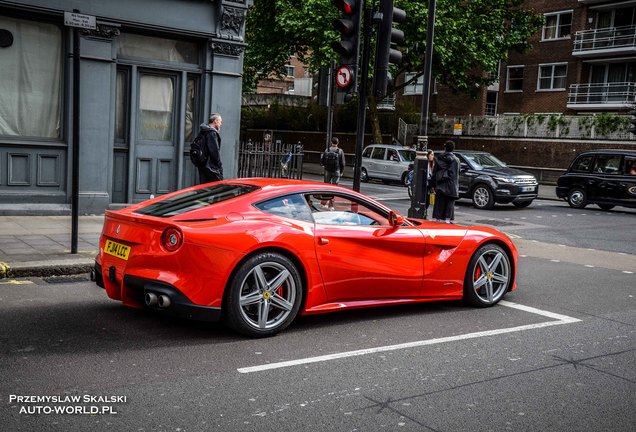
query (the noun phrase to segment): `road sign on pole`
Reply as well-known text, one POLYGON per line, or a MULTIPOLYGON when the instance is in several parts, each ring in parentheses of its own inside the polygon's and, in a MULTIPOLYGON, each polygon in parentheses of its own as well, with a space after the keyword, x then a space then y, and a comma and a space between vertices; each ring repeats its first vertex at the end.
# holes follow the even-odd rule
POLYGON ((96 18, 95 16, 78 13, 64 11, 64 26, 83 28, 95 30, 96 28, 96 18))

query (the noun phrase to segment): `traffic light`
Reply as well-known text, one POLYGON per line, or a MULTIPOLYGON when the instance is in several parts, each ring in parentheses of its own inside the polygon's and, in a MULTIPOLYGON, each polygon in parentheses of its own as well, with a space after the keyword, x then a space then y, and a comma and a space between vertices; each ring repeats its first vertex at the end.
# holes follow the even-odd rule
POLYGON ((636 134, 636 108, 629 113, 632 117, 632 119, 630 121, 629 132, 632 134, 636 134))
POLYGON ((393 23, 403 23, 406 18, 406 12, 393 6, 393 0, 380 0, 379 26, 377 40, 375 71, 374 72, 374 95, 377 97, 385 97, 387 92, 388 74, 389 63, 399 65, 402 61, 402 53, 398 50, 391 47, 391 44, 400 44, 404 42, 404 35, 403 31, 393 28, 393 23))
POLYGON ((321 68, 318 73, 314 75, 315 82, 314 85, 316 96, 314 96, 314 99, 318 105, 323 106, 329 106, 329 94, 331 91, 331 68, 321 68))
POLYGON ((332 43, 332 47, 340 56, 340 66, 336 68, 335 81, 340 91, 347 91, 354 87, 355 78, 354 74, 357 66, 358 60, 359 34, 361 18, 361 6, 362 0, 332 0, 332 3, 342 12, 342 17, 333 21, 333 26, 341 35, 341 39, 332 43))

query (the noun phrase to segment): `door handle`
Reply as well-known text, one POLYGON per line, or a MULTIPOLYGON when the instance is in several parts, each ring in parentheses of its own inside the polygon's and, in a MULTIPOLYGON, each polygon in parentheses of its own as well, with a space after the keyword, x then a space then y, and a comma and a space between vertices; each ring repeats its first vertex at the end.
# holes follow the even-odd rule
POLYGON ((325 238, 320 237, 318 240, 318 244, 321 245, 325 245, 329 244, 329 240, 325 238))

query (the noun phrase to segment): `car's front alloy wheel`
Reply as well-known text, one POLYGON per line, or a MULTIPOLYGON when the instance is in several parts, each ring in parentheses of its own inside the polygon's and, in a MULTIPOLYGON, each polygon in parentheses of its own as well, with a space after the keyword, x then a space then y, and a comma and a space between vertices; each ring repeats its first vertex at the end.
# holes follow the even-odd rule
POLYGON ((368 174, 366 169, 365 168, 361 168, 360 180, 363 182, 368 182, 369 180, 368 174))
POLYGON ((580 209, 584 208, 587 204, 587 198, 586 194, 584 190, 579 188, 572 188, 568 193, 567 200, 570 207, 580 209))
POLYGON ((487 186, 483 184, 478 184, 474 189, 472 195, 472 200, 475 207, 479 209, 492 209, 494 205, 494 195, 491 189, 487 186))
POLYGON ((241 265, 232 279, 226 301, 226 321, 229 326, 238 332, 253 337, 262 337, 274 335, 288 326, 298 313, 302 300, 303 292, 301 278, 296 266, 285 256, 275 253, 268 252, 258 254, 250 258, 241 265))
POLYGON ((480 247, 475 253, 471 259, 468 266, 464 284, 464 300, 473 306, 482 307, 492 306, 501 300, 510 287, 513 272, 509 257, 505 251, 498 245, 490 243, 480 247))

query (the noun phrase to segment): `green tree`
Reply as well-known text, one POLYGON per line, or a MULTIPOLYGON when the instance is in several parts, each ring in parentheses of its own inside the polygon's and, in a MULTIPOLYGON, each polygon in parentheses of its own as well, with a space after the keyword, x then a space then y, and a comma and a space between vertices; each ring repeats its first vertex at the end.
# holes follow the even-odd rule
MULTIPOLYGON (((506 60, 509 52, 522 52, 530 48, 529 39, 542 25, 543 17, 525 6, 523 0, 437 0, 436 11, 434 49, 432 77, 455 91, 475 96, 480 89, 492 83, 495 78, 487 73, 496 71, 498 63, 506 60)), ((282 76, 290 54, 295 54, 313 70, 330 65, 331 61, 338 58, 329 45, 340 36, 331 28, 331 23, 340 13, 328 0, 255 0, 248 13, 246 32, 247 45, 245 57, 244 86, 246 90, 254 89, 258 79, 274 74, 282 76)), ((426 43, 428 0, 395 0, 395 6, 404 9, 407 14, 407 21, 399 26, 405 32, 405 43, 402 48, 404 55, 403 65, 393 70, 394 77, 404 72, 417 72, 410 81, 394 88, 394 92, 422 76, 426 43)), ((370 117, 375 139, 379 139, 380 133, 376 110, 377 100, 369 97, 370 117)), ((379 0, 366 0, 366 6, 377 6, 379 0)))

